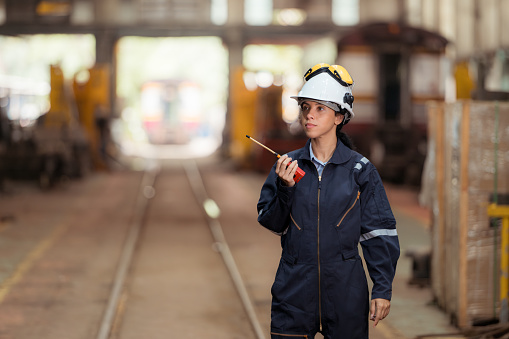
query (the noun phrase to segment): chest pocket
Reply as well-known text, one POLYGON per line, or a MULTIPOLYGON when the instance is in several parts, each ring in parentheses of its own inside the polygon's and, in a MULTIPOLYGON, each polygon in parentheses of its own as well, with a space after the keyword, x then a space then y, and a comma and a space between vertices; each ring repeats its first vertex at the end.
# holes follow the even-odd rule
POLYGON ((295 226, 300 232, 302 229, 297 223, 293 217, 293 216, 294 215, 290 214, 291 221, 294 226, 295 226))
POLYGON ((346 211, 342 216, 340 220, 336 226, 337 227, 339 227, 344 220, 350 212, 355 206, 359 200, 360 196, 360 191, 358 191, 356 197, 356 198, 349 208, 346 211))
POLYGON ((302 222, 298 223, 293 215, 294 214, 290 214, 290 222, 288 227, 283 235, 282 240, 283 248, 284 248, 283 252, 295 259, 292 260, 294 264, 300 256, 300 251, 304 235, 304 230, 302 226, 302 222))

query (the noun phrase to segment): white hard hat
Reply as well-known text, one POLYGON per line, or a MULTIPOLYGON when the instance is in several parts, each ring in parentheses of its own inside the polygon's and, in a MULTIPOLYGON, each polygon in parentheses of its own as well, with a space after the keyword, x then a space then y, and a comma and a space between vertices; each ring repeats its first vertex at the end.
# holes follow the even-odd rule
POLYGON ((348 72, 342 66, 336 65, 330 65, 322 63, 316 65, 308 70, 304 76, 306 81, 298 95, 290 97, 297 100, 299 103, 306 99, 320 101, 331 102, 346 110, 345 114, 344 125, 354 116, 353 107, 354 98, 352 94, 353 81, 348 72))

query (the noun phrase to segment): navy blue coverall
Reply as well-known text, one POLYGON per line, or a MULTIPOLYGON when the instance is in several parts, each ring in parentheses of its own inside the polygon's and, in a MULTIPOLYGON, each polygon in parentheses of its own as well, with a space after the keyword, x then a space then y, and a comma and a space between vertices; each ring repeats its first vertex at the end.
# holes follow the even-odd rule
POLYGON ((287 154, 307 173, 294 187, 283 186, 276 174, 274 165, 263 186, 257 206, 259 223, 268 229, 281 236, 282 255, 272 288, 271 338, 313 338, 318 331, 327 339, 353 339, 368 338, 369 294, 366 277, 357 247, 360 242, 369 274, 373 282, 371 298, 392 299, 392 284, 400 251, 395 219, 392 212, 380 177, 375 167, 363 156, 347 147, 339 140, 335 151, 320 176, 310 157, 310 139, 305 147, 287 154))

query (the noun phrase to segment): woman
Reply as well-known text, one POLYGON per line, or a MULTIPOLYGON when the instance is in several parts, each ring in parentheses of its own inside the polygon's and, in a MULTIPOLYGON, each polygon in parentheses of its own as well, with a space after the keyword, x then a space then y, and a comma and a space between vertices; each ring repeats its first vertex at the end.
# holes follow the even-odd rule
POLYGON ((325 339, 347 339, 368 338, 368 317, 374 322, 374 326, 388 315, 392 293, 392 284, 399 255, 399 243, 395 227, 396 223, 378 172, 366 158, 354 151, 348 138, 340 129, 354 116, 353 110, 352 79, 344 67, 319 63, 305 74, 306 82, 296 98, 301 109, 300 120, 309 139, 306 146, 279 158, 263 186, 257 207, 259 223, 270 230, 281 235, 282 255, 272 289, 271 338, 313 338, 317 332, 322 333, 325 339), (359 241, 362 247, 364 257, 373 285, 370 304, 366 277, 358 250, 359 241), (307 173, 297 184, 293 179, 298 166, 307 173))

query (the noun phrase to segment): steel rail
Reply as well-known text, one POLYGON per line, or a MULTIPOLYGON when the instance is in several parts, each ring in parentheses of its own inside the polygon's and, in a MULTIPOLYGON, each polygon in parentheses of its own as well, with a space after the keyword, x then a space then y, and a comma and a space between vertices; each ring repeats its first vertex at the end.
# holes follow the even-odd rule
POLYGON ((207 212, 204 206, 205 202, 211 201, 208 195, 197 165, 195 161, 184 162, 185 171, 194 194, 206 214, 210 230, 214 239, 217 248, 221 255, 237 291, 249 320, 257 339, 265 339, 264 333, 255 312, 253 304, 246 288, 224 235, 221 225, 217 219, 217 215, 215 216, 207 212))
POLYGON ((132 261, 133 254, 139 237, 140 232, 149 203, 149 201, 154 195, 154 184, 159 170, 159 166, 154 166, 145 171, 140 184, 140 188, 134 208, 134 211, 128 235, 124 244, 108 301, 96 338, 97 339, 108 339, 110 335, 120 301, 122 292, 127 274, 132 261))

